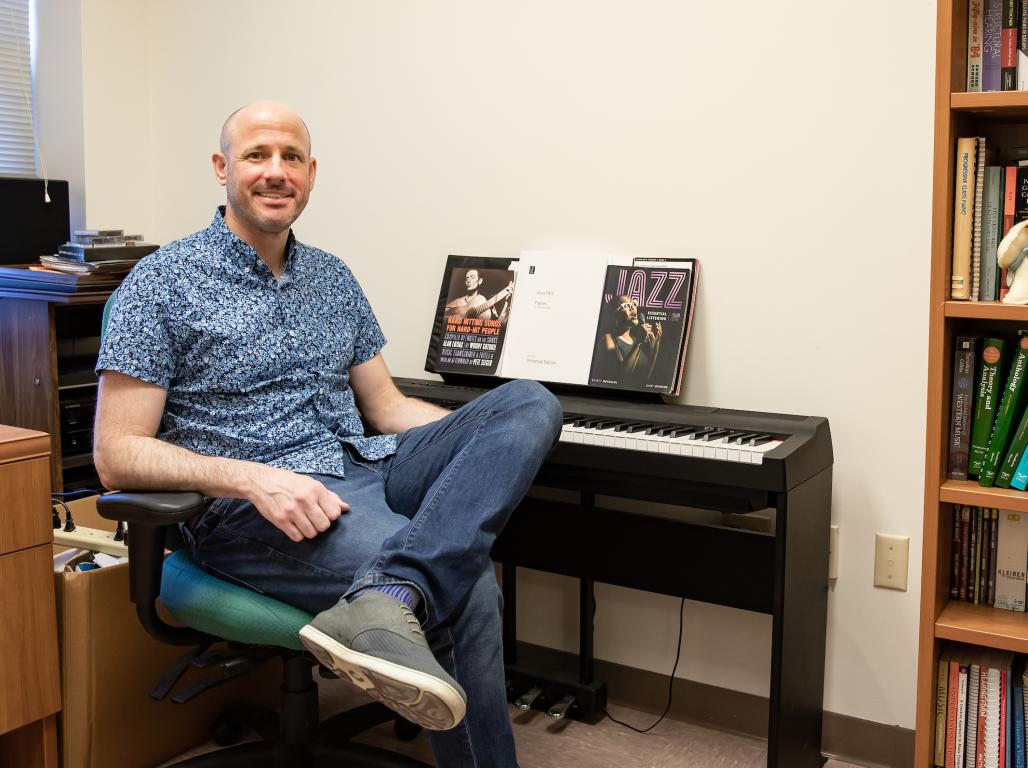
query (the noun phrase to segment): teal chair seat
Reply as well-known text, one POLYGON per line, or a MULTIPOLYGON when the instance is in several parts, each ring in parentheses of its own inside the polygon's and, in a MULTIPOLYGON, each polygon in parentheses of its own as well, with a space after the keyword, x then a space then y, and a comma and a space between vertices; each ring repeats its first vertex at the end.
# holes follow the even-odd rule
POLYGON ((171 554, 164 562, 159 600, 178 622, 213 636, 236 642, 277 646, 299 651, 305 650, 297 635, 298 631, 312 620, 312 615, 285 603, 211 576, 193 563, 186 550, 180 549, 171 554))

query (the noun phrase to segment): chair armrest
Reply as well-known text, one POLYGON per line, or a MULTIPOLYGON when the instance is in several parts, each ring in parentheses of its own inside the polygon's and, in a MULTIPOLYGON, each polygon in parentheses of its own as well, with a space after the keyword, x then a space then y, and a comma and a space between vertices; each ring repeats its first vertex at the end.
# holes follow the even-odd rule
POLYGON ((97 500, 98 514, 107 519, 127 521, 129 525, 128 537, 130 598, 145 629, 158 640, 172 645, 191 645, 210 641, 214 638, 190 628, 172 626, 163 621, 157 611, 157 601, 160 595, 165 546, 165 528, 187 520, 200 513, 210 501, 200 494, 191 492, 162 493, 146 492, 120 492, 100 496, 97 500))
POLYGON ((118 520, 150 526, 164 526, 186 521, 203 510, 210 501, 196 492, 117 492, 100 496, 97 500, 97 511, 103 517, 110 520, 118 520))

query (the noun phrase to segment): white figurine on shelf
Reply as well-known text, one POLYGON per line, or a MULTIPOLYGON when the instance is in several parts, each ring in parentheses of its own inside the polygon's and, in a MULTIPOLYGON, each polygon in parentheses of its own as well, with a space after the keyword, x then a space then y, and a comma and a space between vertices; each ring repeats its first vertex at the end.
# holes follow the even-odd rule
POLYGON ((998 246, 997 253, 997 262, 1000 267, 1008 270, 1007 282, 1010 287, 1002 302, 1007 304, 1028 305, 1028 266, 1023 266, 1028 249, 1028 219, 1013 226, 998 246))

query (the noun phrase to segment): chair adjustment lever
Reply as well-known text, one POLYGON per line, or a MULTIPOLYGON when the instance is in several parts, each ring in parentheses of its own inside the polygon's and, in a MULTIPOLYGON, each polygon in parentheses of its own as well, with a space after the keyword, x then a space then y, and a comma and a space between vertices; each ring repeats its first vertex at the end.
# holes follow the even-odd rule
POLYGON ((206 643, 195 647, 172 662, 151 689, 149 693, 150 697, 158 701, 163 700, 188 668, 193 664, 195 659, 206 651, 210 644, 206 643))
POLYGON ((185 686, 171 697, 171 701, 177 704, 186 703, 200 694, 209 689, 247 673, 255 668, 265 661, 278 655, 277 651, 273 649, 263 648, 250 652, 234 654, 231 658, 225 658, 217 661, 216 666, 220 671, 194 681, 185 686))

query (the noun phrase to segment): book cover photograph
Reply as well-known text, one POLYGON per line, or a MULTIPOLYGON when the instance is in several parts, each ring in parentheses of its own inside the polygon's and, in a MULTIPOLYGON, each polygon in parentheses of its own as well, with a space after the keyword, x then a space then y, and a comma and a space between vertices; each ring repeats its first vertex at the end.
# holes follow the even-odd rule
POLYGON ((448 256, 425 369, 440 373, 496 374, 506 333, 514 287, 515 271, 510 268, 498 268, 504 261, 493 258, 448 256))
POLYGON ((668 394, 675 391, 678 379, 680 356, 686 353, 682 346, 689 320, 693 271, 691 264, 670 262, 659 266, 609 266, 607 270, 589 377, 589 386, 641 390, 668 394))

